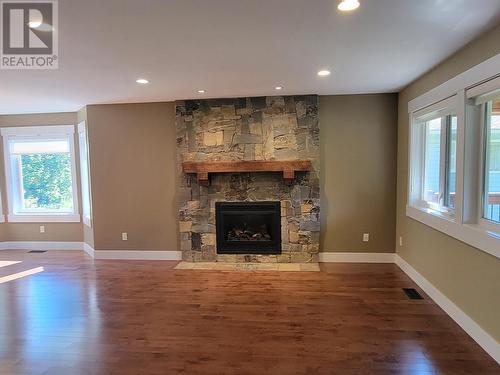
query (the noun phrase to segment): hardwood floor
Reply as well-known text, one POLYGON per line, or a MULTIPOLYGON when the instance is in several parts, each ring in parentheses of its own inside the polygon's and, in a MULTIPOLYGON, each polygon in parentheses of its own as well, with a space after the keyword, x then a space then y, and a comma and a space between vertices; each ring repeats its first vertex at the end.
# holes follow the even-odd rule
POLYGON ((172 269, 177 262, 117 261, 93 261, 81 252, 50 252, 37 254, 20 251, 1 251, 0 261, 22 261, 16 264, 0 266, 0 277, 38 267, 45 268, 42 272, 0 284, 0 374, 65 374, 303 374, 500 374, 500 367, 438 307, 425 295, 423 300, 408 300, 401 287, 416 287, 394 264, 321 264, 322 272, 236 272, 172 269))

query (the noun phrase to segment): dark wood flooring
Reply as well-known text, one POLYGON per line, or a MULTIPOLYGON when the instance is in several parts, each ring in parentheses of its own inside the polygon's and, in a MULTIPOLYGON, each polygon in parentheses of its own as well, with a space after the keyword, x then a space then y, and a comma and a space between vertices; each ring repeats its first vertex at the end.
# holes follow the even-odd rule
POLYGON ((0 375, 21 374, 67 375, 90 374, 413 374, 417 375, 438 374, 500 374, 500 367, 438 307, 426 295, 424 300, 409 300, 401 289, 416 285, 393 264, 321 264, 322 272, 245 272, 174 270, 176 262, 128 261, 93 261, 81 252, 50 252, 37 254, 20 251, 1 251, 0 261, 21 260, 18 264, 0 267, 0 277, 41 266, 44 272, 0 284, 0 375))

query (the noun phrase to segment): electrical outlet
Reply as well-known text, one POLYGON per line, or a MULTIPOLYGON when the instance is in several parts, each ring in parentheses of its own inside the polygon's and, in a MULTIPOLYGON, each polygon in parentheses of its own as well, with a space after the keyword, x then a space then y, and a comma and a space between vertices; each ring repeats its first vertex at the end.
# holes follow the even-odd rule
POLYGON ((128 240, 128 236, 127 232, 122 232, 122 239, 123 241, 127 241, 128 240))
POLYGON ((40 225, 39 227, 40 233, 45 233, 45 226, 44 225, 40 225))
POLYGON ((401 235, 399 238, 399 246, 402 247, 403 245, 403 238, 401 235))
POLYGON ((363 236, 363 242, 368 242, 369 240, 369 233, 364 233, 363 236))

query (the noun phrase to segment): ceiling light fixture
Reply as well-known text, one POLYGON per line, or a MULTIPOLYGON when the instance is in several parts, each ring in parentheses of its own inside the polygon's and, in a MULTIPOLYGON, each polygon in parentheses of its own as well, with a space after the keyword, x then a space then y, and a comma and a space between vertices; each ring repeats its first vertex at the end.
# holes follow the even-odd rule
POLYGON ((322 70, 318 71, 317 75, 321 77, 325 77, 330 75, 332 73, 328 70, 322 70))
POLYGON ((277 86, 276 85, 275 90, 279 90, 278 91, 283 89, 283 87, 281 86, 277 86))
POLYGON ((206 90, 202 89, 196 91, 200 94, 202 94, 206 93, 206 90))
POLYGON ((148 80, 143 78, 140 78, 136 80, 136 83, 141 84, 148 84, 149 82, 148 80))
POLYGON ((360 5, 359 1, 357 0, 342 0, 338 5, 338 9, 341 11, 351 11, 357 9, 360 5))

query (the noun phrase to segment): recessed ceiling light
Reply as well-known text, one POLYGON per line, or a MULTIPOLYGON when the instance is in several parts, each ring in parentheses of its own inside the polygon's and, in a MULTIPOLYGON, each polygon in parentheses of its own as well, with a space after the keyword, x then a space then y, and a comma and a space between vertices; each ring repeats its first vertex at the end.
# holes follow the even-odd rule
POLYGON ((200 94, 202 94, 206 93, 206 90, 202 89, 196 91, 200 94))
POLYGON ((328 70, 322 70, 318 71, 317 75, 321 77, 325 77, 330 75, 332 73, 328 70))
POLYGON ((342 0, 338 5, 338 9, 341 11, 351 11, 357 9, 360 5, 359 1, 357 0, 342 0))
POLYGON ((275 90, 281 90, 284 88, 281 86, 277 86, 276 85, 275 90))
POLYGON ((139 79, 138 80, 137 78, 136 83, 141 84, 148 84, 149 82, 149 80, 142 78, 139 79))

